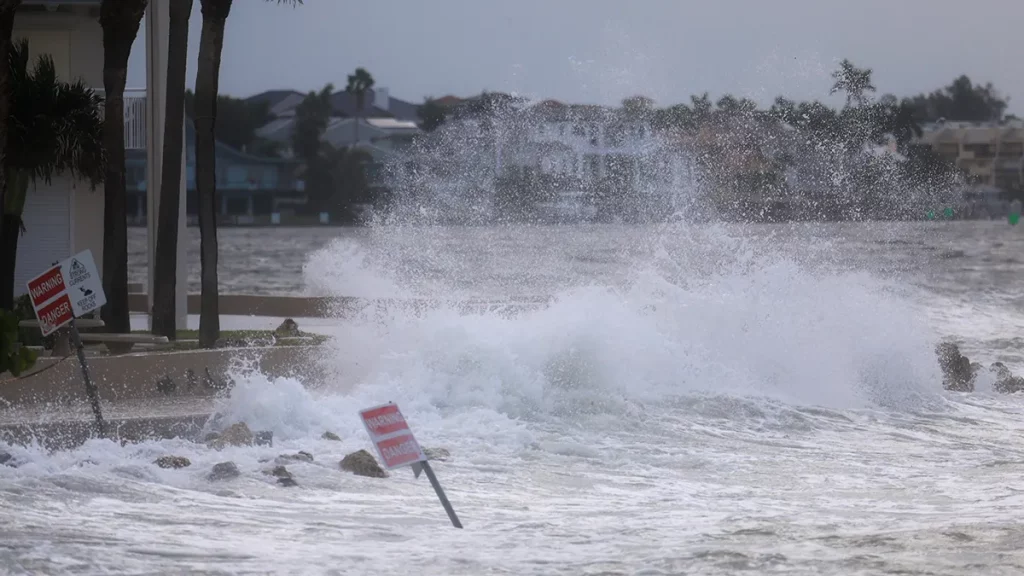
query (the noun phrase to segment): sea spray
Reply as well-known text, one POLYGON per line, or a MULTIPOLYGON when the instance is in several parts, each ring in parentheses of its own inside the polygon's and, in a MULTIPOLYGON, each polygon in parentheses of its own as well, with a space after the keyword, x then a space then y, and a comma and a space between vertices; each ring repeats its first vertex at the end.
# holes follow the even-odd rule
POLYGON ((542 420, 596 413, 622 413, 687 395, 710 393, 772 398, 795 404, 848 408, 921 409, 934 396, 939 378, 932 349, 936 338, 913 306, 866 273, 810 269, 761 245, 753 248, 740 239, 721 236, 703 245, 684 244, 681 250, 657 242, 651 257, 637 263, 631 279, 617 286, 584 285, 557 292, 547 304, 512 317, 493 313, 468 313, 440 303, 430 311, 407 314, 398 309, 348 317, 322 360, 337 375, 358 371, 357 394, 376 401, 399 400, 413 412, 449 416, 465 410, 487 410, 513 419, 542 420))

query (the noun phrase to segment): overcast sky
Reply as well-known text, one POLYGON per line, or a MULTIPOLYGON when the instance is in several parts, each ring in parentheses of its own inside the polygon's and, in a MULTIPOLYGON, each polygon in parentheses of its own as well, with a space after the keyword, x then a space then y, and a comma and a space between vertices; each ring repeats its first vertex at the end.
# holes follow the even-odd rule
MULTIPOLYGON (((860 66, 872 68, 878 92, 908 95, 939 88, 964 72, 976 81, 990 81, 1013 99, 1009 110, 1021 114, 1024 97, 1024 0, 630 0, 308 0, 296 9, 258 0, 235 0, 227 27, 220 82, 221 93, 244 97, 267 89, 292 88, 307 92, 330 82, 343 88, 347 75, 357 66, 367 67, 380 87, 389 87, 393 96, 419 103, 427 96, 471 95, 487 89, 574 102, 616 103, 626 96, 644 93, 664 105, 688 100, 690 94, 708 91, 716 98, 727 92, 768 103, 779 93, 795 99, 828 99, 829 73, 844 56, 860 66)), ((140 37, 133 52, 128 87, 145 87, 144 44, 140 37)), ((200 28, 199 0, 195 0, 190 37, 189 87, 193 86, 200 28)))

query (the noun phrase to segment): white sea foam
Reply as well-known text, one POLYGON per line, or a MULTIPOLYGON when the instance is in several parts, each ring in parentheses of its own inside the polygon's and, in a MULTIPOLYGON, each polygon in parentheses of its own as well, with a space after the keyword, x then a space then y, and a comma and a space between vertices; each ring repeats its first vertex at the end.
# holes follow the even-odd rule
MULTIPOLYGON (((941 394, 933 347, 941 332, 910 289, 895 291, 875 275, 800 262, 766 246, 720 233, 679 229, 675 241, 645 244, 622 282, 568 281, 543 305, 516 314, 464 311, 442 303, 433 308, 371 307, 339 324, 319 360, 328 374, 321 383, 269 377, 239 363, 232 395, 218 406, 225 422, 244 420, 254 429, 274 431, 275 447, 228 448, 221 452, 177 439, 123 446, 98 439, 74 450, 50 454, 38 447, 7 447, 18 467, 0 466, 0 564, 28 571, 156 571, 365 573, 382 569, 433 574, 636 572, 726 574, 742 569, 800 574, 918 569, 957 574, 968 562, 1018 562, 1011 509, 1024 502, 1009 480, 1024 472, 1024 457, 1014 441, 1024 427, 1024 409, 1016 399, 995 395, 984 381, 975 396, 941 394), (369 447, 357 410, 386 401, 399 403, 423 445, 448 447, 454 458, 435 466, 467 530, 452 531, 425 481, 402 469, 384 481, 342 474, 337 463, 347 452, 369 447), (284 489, 265 473, 277 455, 299 450, 314 452, 314 463, 288 463, 300 487, 284 489), (231 460, 242 472, 236 480, 212 483, 206 476, 215 463, 231 460), (152 461, 169 453, 189 457, 193 466, 182 470, 159 470, 152 461), (342 443, 320 439, 327 429, 342 437, 342 443)), ((445 286, 405 285, 401 275, 377 274, 390 268, 387 257, 339 243, 313 256, 305 274, 350 286, 392 286, 393 293, 445 299, 445 286)))

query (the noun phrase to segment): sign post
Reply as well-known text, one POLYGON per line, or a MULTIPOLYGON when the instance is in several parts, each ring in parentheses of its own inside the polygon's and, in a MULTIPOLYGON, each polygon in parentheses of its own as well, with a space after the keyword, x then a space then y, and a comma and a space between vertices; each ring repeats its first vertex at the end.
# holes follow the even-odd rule
POLYGON ((74 321, 76 317, 86 314, 103 306, 106 302, 101 280, 90 251, 86 250, 53 266, 27 283, 30 299, 39 322, 42 335, 46 336, 70 323, 70 335, 80 363, 86 390, 95 417, 98 434, 104 435, 105 431, 98 391, 90 376, 82 342, 74 321))
POLYGON ((373 443, 386 468, 390 470, 404 466, 412 466, 418 479, 420 468, 425 472, 454 527, 461 529, 462 525, 446 496, 424 453, 412 433, 404 417, 395 403, 390 403, 360 411, 360 416, 373 443))

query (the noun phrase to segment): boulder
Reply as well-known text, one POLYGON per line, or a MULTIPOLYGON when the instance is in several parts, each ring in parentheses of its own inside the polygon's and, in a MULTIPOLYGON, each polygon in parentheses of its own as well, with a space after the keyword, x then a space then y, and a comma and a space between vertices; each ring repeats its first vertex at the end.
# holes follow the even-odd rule
POLYGON ((254 438, 255 445, 260 446, 267 446, 269 447, 273 445, 273 431, 260 431, 255 433, 254 438))
POLYGON ((444 448, 424 448, 423 451, 428 460, 443 461, 449 460, 451 456, 450 452, 444 448))
POLYGON ((1014 376, 1006 366, 1000 362, 996 362, 991 365, 989 369, 991 373, 995 376, 996 381, 993 388, 998 392, 1008 394, 1020 392, 1024 391, 1024 378, 1018 376, 1014 376))
POLYGON ((219 450, 227 446, 249 446, 253 445, 254 439, 254 435, 247 425, 243 421, 232 425, 212 439, 208 435, 207 440, 210 447, 219 450))
POLYGON ((961 354, 959 347, 955 343, 945 342, 939 344, 936 348, 936 353, 943 376, 943 387, 947 390, 965 392, 973 392, 975 382, 975 374, 969 359, 961 354))
POLYGON ((377 478, 385 478, 388 476, 386 471, 382 469, 372 454, 363 449, 347 455, 340 461, 340 469, 351 472, 356 475, 377 478))
POLYGON ((276 477, 278 484, 287 487, 298 486, 292 475, 285 466, 280 465, 268 470, 264 471, 265 474, 276 477))
POLYGON ((304 451, 300 451, 295 454, 281 454, 276 460, 276 462, 313 462, 314 458, 312 454, 304 451))
POLYGON ((292 318, 286 318, 277 328, 274 333, 276 337, 296 337, 300 335, 298 324, 292 318))
POLYGON ((190 466, 191 462, 188 458, 179 456, 164 456, 159 458, 154 462, 158 467, 166 469, 178 469, 190 466))
POLYGON ((325 440, 336 441, 341 441, 340 437, 332 432, 328 431, 325 431, 321 438, 325 440))
POLYGON ((216 464, 208 476, 208 480, 213 481, 229 480, 239 476, 240 472, 237 466, 234 462, 229 461, 216 464))
POLYGON ((4 451, 0 451, 0 465, 15 466, 14 460, 12 455, 4 451))

